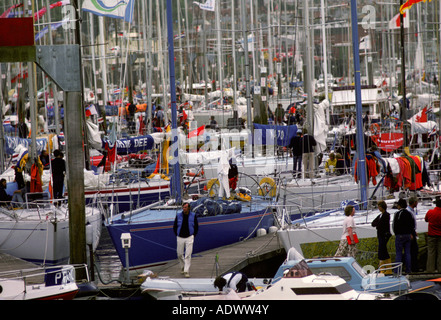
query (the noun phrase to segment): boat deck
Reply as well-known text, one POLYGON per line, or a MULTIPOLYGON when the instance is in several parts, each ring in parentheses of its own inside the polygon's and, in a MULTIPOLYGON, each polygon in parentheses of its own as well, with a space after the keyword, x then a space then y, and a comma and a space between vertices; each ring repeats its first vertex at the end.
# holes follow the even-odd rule
POLYGON ((13 256, 6 253, 0 253, 0 278, 13 278, 21 276, 20 270, 27 270, 36 269, 35 273, 39 276, 32 275, 32 271, 27 273, 28 279, 28 283, 41 283, 44 279, 44 275, 41 275, 41 270, 39 273, 37 270, 38 266, 32 263, 13 256))

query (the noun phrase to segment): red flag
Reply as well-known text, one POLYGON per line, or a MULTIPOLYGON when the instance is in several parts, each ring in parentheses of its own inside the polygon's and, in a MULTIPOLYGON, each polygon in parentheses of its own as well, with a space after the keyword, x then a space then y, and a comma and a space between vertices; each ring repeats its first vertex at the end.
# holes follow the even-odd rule
POLYGON ((204 133, 205 127, 205 125, 204 125, 202 126, 201 126, 194 130, 188 133, 188 138, 196 137, 204 133))
POLYGON ((426 122, 428 121, 427 116, 427 106, 425 107, 412 117, 413 118, 415 122, 426 122))
MULTIPOLYGON (((428 0, 409 0, 404 3, 404 4, 400 6, 400 13, 403 14, 405 10, 407 10, 411 8, 413 4, 416 4, 420 2, 425 2, 428 0)), ((431 0, 428 1, 431 2, 431 0)))
MULTIPOLYGON (((389 22, 389 29, 398 29, 401 27, 400 14, 399 12, 398 14, 393 17, 389 22)), ((409 28, 409 20, 408 16, 405 11, 403 14, 403 28, 409 28)))

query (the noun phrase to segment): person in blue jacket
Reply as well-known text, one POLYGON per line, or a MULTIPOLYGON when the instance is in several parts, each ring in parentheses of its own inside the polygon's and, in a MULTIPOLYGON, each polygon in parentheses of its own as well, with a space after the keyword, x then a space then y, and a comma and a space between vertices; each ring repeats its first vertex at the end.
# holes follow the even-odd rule
POLYGON ((198 232, 198 221, 195 213, 190 210, 190 203, 183 203, 182 207, 183 209, 182 211, 177 213, 174 223, 174 227, 173 228, 174 232, 177 237, 177 254, 179 262, 181 266, 181 271, 185 277, 190 277, 189 271, 191 264, 191 256, 193 249, 194 238, 198 232))

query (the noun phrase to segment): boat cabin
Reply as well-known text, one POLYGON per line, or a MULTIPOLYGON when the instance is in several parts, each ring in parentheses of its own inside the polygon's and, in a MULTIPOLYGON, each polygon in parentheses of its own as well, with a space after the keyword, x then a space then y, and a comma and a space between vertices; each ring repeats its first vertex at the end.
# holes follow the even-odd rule
MULTIPOLYGON (((381 114, 383 114, 390 109, 389 108, 386 94, 384 93, 382 89, 372 85, 361 86, 361 91, 362 109, 363 115, 369 112, 370 121, 381 120, 381 114)), ((331 100, 332 112, 334 124, 338 124, 338 118, 344 117, 345 114, 351 113, 355 113, 356 107, 355 86, 345 86, 343 87, 334 87, 331 100)))

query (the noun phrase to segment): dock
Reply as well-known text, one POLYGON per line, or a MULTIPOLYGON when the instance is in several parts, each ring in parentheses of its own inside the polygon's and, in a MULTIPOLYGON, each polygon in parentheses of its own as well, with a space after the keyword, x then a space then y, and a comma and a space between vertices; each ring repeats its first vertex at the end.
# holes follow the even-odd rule
MULTIPOLYGON (((271 233, 222 247, 198 253, 192 255, 190 271, 190 276, 200 278, 211 278, 233 271, 242 271, 249 277, 266 277, 261 273, 268 273, 272 277, 280 264, 286 257, 285 250, 279 240, 276 233, 271 233), (268 265, 262 268, 263 263, 268 265), (258 265, 260 267, 253 267, 258 265)), ((181 268, 177 259, 160 266, 149 269, 161 277, 182 278, 181 268)))
POLYGON ((6 253, 0 253, 0 273, 6 273, 6 272, 19 270, 36 268, 37 266, 36 265, 32 263, 13 256, 6 253))

